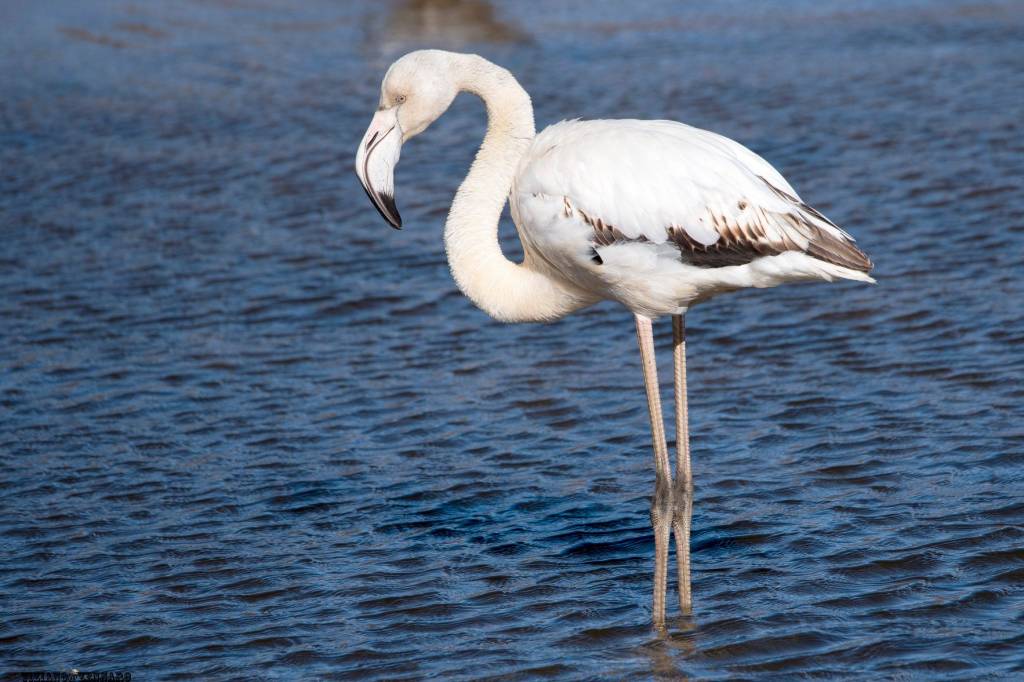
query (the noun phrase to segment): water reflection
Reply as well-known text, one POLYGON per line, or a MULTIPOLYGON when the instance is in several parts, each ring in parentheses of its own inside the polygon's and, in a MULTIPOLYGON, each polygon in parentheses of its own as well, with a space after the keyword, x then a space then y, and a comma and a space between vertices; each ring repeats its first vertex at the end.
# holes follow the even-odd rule
POLYGON ((659 631, 657 639, 647 642, 640 650, 648 658, 651 674, 655 679, 678 680, 688 680, 689 678, 684 669, 685 663, 696 651, 697 624, 693 616, 679 616, 675 618, 668 616, 665 628, 659 631))
POLYGON ((522 43, 529 41, 529 35, 514 22, 500 16, 492 4, 486 0, 406 0, 395 5, 382 24, 375 25, 371 34, 371 44, 383 54, 420 47, 459 49, 469 45, 485 43, 498 44, 522 43))

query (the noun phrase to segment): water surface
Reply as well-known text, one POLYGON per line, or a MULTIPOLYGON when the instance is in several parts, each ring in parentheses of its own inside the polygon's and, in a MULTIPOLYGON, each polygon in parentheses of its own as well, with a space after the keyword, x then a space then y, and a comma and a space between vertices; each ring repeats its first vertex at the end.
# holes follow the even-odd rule
MULTIPOLYGON (((596 679, 814 677, 973 679, 1024 675, 1024 229, 1022 117, 1024 110, 1024 12, 1018 3, 922 2, 667 3, 523 3, 252 1, 160 3, 4 3, 0 19, 9 29, 0 48, 0 501, 0 670, 132 670, 138 679, 596 679), (512 69, 533 95, 540 125, 572 117, 672 117, 737 138, 776 164, 803 196, 853 233, 877 264, 878 285, 809 285, 740 293, 698 308, 688 317, 691 413, 696 483, 693 544, 695 612, 660 637, 648 627, 653 544, 647 513, 653 474, 639 362, 629 313, 606 303, 554 325, 501 326, 459 295, 446 268, 440 234, 446 209, 483 133, 483 108, 468 96, 404 150, 396 179, 406 230, 393 233, 371 208, 350 170, 353 153, 375 107, 379 79, 394 56, 421 44, 477 51, 512 69)), ((669 324, 658 327, 667 379, 669 324)), ((504 225, 507 253, 519 254, 512 225, 504 225)))

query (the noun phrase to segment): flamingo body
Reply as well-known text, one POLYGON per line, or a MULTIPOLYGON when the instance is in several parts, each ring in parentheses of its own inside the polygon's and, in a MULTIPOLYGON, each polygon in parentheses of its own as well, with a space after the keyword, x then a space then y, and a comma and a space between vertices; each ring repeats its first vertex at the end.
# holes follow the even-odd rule
POLYGON ((873 281, 868 275, 871 264, 848 234, 802 202, 787 181, 765 160, 740 144, 720 135, 672 121, 598 120, 560 122, 539 133, 520 161, 510 195, 511 211, 530 263, 585 290, 596 299, 617 300, 635 313, 651 317, 683 314, 694 303, 723 292, 749 287, 769 287, 788 282, 846 279, 873 281))

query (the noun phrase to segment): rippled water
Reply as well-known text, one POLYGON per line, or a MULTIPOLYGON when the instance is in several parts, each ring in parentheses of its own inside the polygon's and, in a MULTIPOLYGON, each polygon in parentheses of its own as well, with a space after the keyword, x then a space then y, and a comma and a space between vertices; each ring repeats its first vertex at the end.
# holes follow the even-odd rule
MULTIPOLYGON (((573 2, 497 4, 415 0, 384 5, 273 0, 159 3, 3 3, 0 71, 0 452, 0 669, 132 670, 137 678, 518 679, 833 677, 975 679, 1024 675, 1024 187, 1024 8, 1018 3, 703 3, 698 7, 573 2), (570 117, 674 117, 736 137, 774 162, 804 196, 855 234, 877 263, 878 285, 793 286, 723 297, 688 316, 696 497, 693 536, 695 613, 660 638, 648 625, 653 545, 647 509, 654 477, 638 357, 629 313, 607 303, 554 325, 501 326, 460 297, 446 269, 440 235, 442 218, 483 132, 483 107, 467 97, 404 151, 396 182, 407 230, 393 233, 372 210, 350 170, 352 154, 375 106, 379 78, 394 56, 419 44, 479 51, 514 70, 535 99, 540 124, 570 117)), ((659 327, 667 380, 669 324, 659 327)), ((518 253, 511 225, 505 225, 508 253, 518 253)))

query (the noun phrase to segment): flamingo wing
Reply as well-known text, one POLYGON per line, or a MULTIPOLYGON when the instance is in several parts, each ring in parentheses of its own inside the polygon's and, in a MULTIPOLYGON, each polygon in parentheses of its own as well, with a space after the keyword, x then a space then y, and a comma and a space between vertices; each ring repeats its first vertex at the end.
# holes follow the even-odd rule
POLYGON ((628 241, 675 245, 684 264, 710 268, 746 264, 759 258, 794 251, 855 272, 868 274, 873 264, 844 230, 802 201, 782 175, 758 155, 729 138, 672 121, 602 120, 594 121, 566 121, 547 128, 537 138, 520 166, 514 190, 522 194, 562 196, 567 213, 572 211, 593 228, 592 246, 596 248, 628 241))

